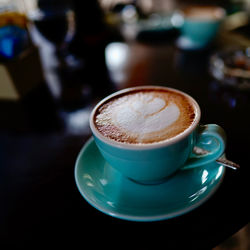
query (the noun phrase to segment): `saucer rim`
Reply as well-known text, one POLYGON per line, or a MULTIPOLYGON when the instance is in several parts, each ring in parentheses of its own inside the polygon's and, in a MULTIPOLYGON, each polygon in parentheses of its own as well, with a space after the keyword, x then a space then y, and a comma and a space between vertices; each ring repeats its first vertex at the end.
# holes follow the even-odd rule
MULTIPOLYGON (((223 181, 223 180, 225 176, 226 169, 227 168, 223 167, 223 171, 219 181, 218 182, 208 194, 203 198, 197 202, 192 205, 177 211, 169 213, 151 216, 140 216, 130 215, 122 213, 110 211, 110 210, 105 208, 100 204, 91 199, 86 191, 81 189, 80 182, 78 179, 78 175, 77 173, 80 166, 79 162, 81 157, 82 157, 84 151, 88 148, 91 143, 95 143, 93 136, 91 136, 83 146, 78 155, 77 158, 75 165, 74 174, 76 185, 78 190, 84 199, 92 206, 99 211, 103 213, 112 217, 120 219, 129 221, 142 222, 149 222, 160 221, 169 219, 186 214, 186 213, 190 212, 196 208, 200 206, 212 197, 213 195, 218 189, 223 181)), ((222 166, 218 166, 218 168, 220 167, 222 166)))

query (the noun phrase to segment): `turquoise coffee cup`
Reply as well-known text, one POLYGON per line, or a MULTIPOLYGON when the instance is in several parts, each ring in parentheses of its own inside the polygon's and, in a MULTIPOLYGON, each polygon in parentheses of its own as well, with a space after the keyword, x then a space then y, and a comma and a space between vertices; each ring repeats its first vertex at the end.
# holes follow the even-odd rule
POLYGON ((183 17, 183 24, 181 27, 181 33, 182 37, 184 37, 192 43, 198 46, 203 47, 207 46, 215 37, 217 34, 225 15, 225 11, 219 7, 203 6, 190 6, 184 9, 182 13, 183 17), (208 12, 215 13, 210 15, 205 13, 210 13, 208 12))
POLYGON ((163 87, 149 86, 141 86, 143 87, 138 87, 121 90, 107 97, 97 104, 93 110, 90 117, 90 126, 97 146, 105 160, 109 163, 109 165, 117 170, 125 176, 135 181, 147 184, 158 182, 172 175, 177 171, 186 169, 199 167, 210 162, 214 161, 222 155, 225 149, 225 135, 224 131, 220 126, 213 124, 203 125, 199 125, 201 112, 198 103, 190 96, 178 90, 163 87), (180 93, 185 96, 190 100, 194 107, 196 115, 193 123, 185 131, 170 139, 158 143, 144 144, 129 144, 115 141, 104 136, 98 131, 94 123, 95 111, 104 103, 111 98, 127 93, 136 89, 147 89, 145 88, 156 89, 168 89, 180 93), (197 155, 193 153, 193 148, 196 146, 200 147, 210 152, 204 155, 197 155))

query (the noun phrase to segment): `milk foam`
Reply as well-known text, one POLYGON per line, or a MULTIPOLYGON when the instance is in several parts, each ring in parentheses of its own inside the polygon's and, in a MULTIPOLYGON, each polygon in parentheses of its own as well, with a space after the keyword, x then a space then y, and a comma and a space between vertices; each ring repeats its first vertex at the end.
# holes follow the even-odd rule
POLYGON ((145 134, 159 131, 166 128, 172 124, 178 119, 180 112, 179 108, 174 103, 166 104, 165 100, 158 98, 154 98, 149 94, 145 94, 141 96, 134 95, 132 100, 130 99, 126 106, 124 104, 115 106, 113 111, 111 120, 113 121, 116 126, 122 129, 128 133, 136 133, 140 137, 145 134))
POLYGON ((180 133, 187 128, 191 124, 190 117, 190 109, 192 114, 194 112, 189 101, 186 98, 179 94, 170 92, 163 92, 152 90, 154 91, 144 91, 133 93, 119 97, 101 106, 95 118, 95 123, 98 129, 103 135, 115 140, 130 143, 149 143, 156 142, 170 138, 180 133))

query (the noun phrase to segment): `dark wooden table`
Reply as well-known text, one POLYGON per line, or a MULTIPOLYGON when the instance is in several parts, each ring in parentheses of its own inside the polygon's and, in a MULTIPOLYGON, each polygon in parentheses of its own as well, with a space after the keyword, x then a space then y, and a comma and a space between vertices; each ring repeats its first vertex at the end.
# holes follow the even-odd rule
POLYGON ((214 247, 232 235, 249 222, 249 189, 250 115, 250 97, 249 93, 221 86, 208 73, 208 60, 215 47, 205 51, 185 52, 176 48, 173 41, 153 44, 134 42, 128 43, 130 54, 123 69, 125 77, 121 83, 112 85, 100 72, 104 72, 98 64, 88 72, 88 77, 83 73, 76 77, 79 71, 66 71, 69 82, 62 85, 63 98, 55 98, 45 83, 35 89, 21 101, 16 103, 5 101, 0 101, 0 243, 0 249, 23 248, 30 246, 34 249, 54 246, 75 249, 78 245, 81 249, 103 247, 107 249, 116 249, 122 247, 128 247, 132 249, 200 249, 208 249, 214 247), (110 217, 96 210, 85 201, 77 189, 74 178, 74 166, 77 155, 86 141, 91 135, 88 123, 88 116, 93 105, 105 95, 116 89, 132 86, 149 84, 173 87, 188 93, 199 102, 202 112, 201 123, 215 123, 224 127, 228 137, 226 152, 228 158, 240 164, 240 171, 227 170, 222 184, 215 194, 205 203, 187 214, 168 220, 147 223, 131 222, 110 217), (79 92, 83 90, 82 100, 78 102, 79 92))

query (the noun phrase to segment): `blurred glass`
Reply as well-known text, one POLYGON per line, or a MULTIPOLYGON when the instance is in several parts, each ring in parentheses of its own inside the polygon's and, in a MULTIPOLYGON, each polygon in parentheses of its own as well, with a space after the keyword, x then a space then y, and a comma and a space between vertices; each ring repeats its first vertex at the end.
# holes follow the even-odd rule
POLYGON ((74 33, 74 15, 70 5, 64 2, 61 3, 53 1, 50 3, 47 1, 38 0, 28 11, 29 18, 33 21, 35 25, 38 30, 42 35, 44 37, 53 44, 54 44, 56 48, 58 53, 62 53, 66 49, 68 44, 72 38, 74 33))

